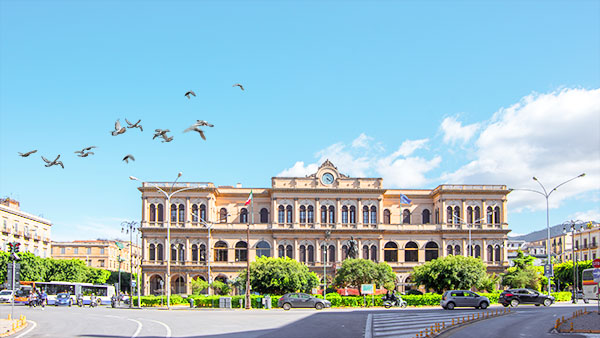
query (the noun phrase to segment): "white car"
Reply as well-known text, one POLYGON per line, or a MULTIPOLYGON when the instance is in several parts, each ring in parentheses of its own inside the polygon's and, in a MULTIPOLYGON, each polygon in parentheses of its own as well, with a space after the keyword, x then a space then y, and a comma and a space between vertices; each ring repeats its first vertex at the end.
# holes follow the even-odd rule
POLYGON ((0 303, 7 303, 12 302, 13 295, 13 291, 11 290, 4 290, 0 291, 0 303))

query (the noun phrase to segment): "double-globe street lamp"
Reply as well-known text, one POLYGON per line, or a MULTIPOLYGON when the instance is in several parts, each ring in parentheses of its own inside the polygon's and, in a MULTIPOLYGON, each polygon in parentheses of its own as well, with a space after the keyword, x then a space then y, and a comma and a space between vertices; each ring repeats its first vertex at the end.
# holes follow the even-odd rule
POLYGON ((575 250, 576 250, 575 243, 575 235, 578 231, 582 231, 584 222, 578 220, 572 221, 563 222, 563 234, 566 234, 567 232, 571 232, 572 251, 573 273, 572 303, 575 304, 577 301, 578 280, 577 261, 577 256, 575 250))
MULTIPOLYGON (((201 185, 193 186, 189 186, 178 189, 174 191, 173 190, 178 180, 182 176, 182 172, 179 172, 176 178, 171 185, 168 193, 156 184, 152 182, 148 182, 142 181, 136 177, 130 175, 128 179, 142 182, 143 187, 147 184, 154 187, 164 195, 166 199, 166 210, 170 213, 172 213, 170 199, 176 194, 185 191, 199 188, 201 185)), ((169 214, 167 218, 167 240, 168 246, 166 258, 167 258, 166 284, 167 302, 167 309, 171 310, 170 309, 170 298, 171 292, 170 273, 171 251, 170 229, 171 223, 171 219, 172 215, 169 214)))
POLYGON ((546 248, 547 252, 547 263, 549 273, 548 278, 548 295, 552 294, 551 293, 551 283, 552 267, 550 247, 550 237, 549 214, 549 198, 551 194, 555 191, 561 186, 569 182, 581 177, 585 176, 585 172, 581 174, 559 184, 548 192, 542 183, 534 176, 532 179, 536 181, 541 187, 543 191, 536 190, 530 189, 509 189, 510 191, 517 190, 533 192, 544 196, 546 200, 547 238, 546 248))
MULTIPOLYGON (((121 232, 130 235, 129 247, 130 263, 130 294, 129 307, 132 308, 133 306, 133 285, 132 281, 134 268, 133 259, 133 245, 132 247, 133 240, 133 236, 134 232, 139 232, 139 223, 136 221, 125 221, 121 223, 122 228, 121 232)), ((138 305, 139 303, 139 279, 138 281, 138 305)), ((137 240, 137 233, 136 235, 136 242, 137 240)), ((139 272, 138 274, 138 280, 139 278, 139 272)))

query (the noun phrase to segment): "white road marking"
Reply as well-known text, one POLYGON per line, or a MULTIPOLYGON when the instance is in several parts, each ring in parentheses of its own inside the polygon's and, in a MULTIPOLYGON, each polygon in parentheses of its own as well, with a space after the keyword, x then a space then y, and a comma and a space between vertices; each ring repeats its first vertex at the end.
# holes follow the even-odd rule
POLYGON ((24 336, 34 329, 37 325, 37 323, 31 320, 27 320, 27 322, 32 324, 31 328, 28 329, 24 332, 13 338, 20 338, 24 336))
POLYGON ((138 324, 138 325, 137 329, 131 337, 132 338, 136 338, 137 336, 141 331, 143 326, 141 322, 134 319, 132 319, 128 318, 128 320, 132 321, 138 324))
POLYGON ((367 320, 366 322, 364 338, 372 338, 372 314, 368 314, 367 320))
POLYGON ((165 338, 170 338, 171 336, 171 330, 169 326, 162 322, 154 320, 143 318, 139 318, 137 319, 142 319, 157 323, 161 325, 166 328, 167 334, 166 333, 165 338))

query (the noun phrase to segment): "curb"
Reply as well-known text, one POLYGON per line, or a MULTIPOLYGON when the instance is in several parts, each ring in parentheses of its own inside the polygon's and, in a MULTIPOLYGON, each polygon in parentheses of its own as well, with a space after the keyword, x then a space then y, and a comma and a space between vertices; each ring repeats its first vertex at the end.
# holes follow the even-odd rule
POLYGON ((468 315, 466 321, 464 315, 461 322, 460 317, 456 324, 454 324, 454 319, 452 319, 452 324, 446 327, 444 321, 441 326, 437 323, 431 326, 431 329, 427 328, 427 329, 414 336, 414 338, 421 338, 444 337, 448 333, 453 331, 467 326, 477 322, 506 315, 511 314, 511 308, 507 308, 503 309, 497 309, 494 314, 494 311, 484 312, 480 319, 479 316, 476 319, 474 313, 471 320, 468 315))
POLYGON ((593 333, 595 334, 600 333, 600 330, 584 330, 574 329, 573 320, 574 319, 580 316, 585 315, 596 313, 598 311, 587 311, 587 309, 582 310, 574 311, 572 316, 566 319, 563 317, 557 319, 555 324, 550 333, 593 333), (569 322, 571 326, 567 329, 560 328, 565 324, 569 322))
POLYGON ((2 333, 0 333, 0 337, 6 337, 14 334, 24 329, 28 324, 26 319, 23 315, 18 319, 10 319, 10 314, 8 319, 5 319, 10 322, 11 327, 12 328, 7 331, 2 333))

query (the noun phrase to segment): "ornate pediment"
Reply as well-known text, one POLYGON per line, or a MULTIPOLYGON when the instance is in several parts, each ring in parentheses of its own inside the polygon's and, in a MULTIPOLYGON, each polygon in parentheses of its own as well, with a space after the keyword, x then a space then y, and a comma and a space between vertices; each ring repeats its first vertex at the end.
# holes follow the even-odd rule
POLYGON ((319 166, 318 171, 310 175, 305 176, 311 178, 317 178, 318 174, 324 171, 331 171, 335 172, 337 177, 346 178, 348 178, 348 176, 343 174, 339 172, 337 168, 330 160, 327 159, 319 166))

